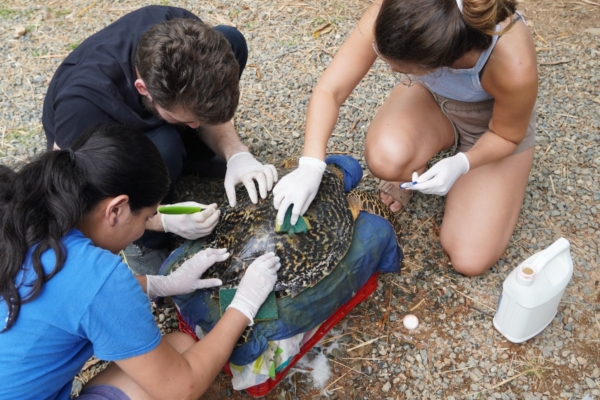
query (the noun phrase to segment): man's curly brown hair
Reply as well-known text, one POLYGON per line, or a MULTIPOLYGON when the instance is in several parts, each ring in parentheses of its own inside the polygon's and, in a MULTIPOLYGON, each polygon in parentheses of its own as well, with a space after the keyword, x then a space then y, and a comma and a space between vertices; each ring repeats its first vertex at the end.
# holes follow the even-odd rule
POLYGON ((180 18, 163 22, 151 27, 141 38, 134 55, 134 64, 154 103, 169 111, 178 111, 182 109, 195 115, 202 124, 213 125, 224 123, 232 119, 239 103, 239 66, 230 44, 222 34, 199 20, 180 18))

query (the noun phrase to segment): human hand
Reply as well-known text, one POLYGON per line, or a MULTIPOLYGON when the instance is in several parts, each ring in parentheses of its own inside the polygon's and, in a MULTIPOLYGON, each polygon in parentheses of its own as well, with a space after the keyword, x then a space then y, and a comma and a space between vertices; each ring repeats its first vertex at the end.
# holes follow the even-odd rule
POLYGON ((146 275, 147 287, 147 293, 149 297, 163 296, 170 296, 190 293, 198 289, 203 289, 222 285, 221 279, 200 279, 204 272, 215 263, 225 261, 230 255, 226 249, 215 249, 209 248, 198 253, 193 257, 185 262, 176 270, 168 276, 150 275, 146 275))
POLYGON ((171 232, 187 239, 194 240, 209 235, 217 224, 220 214, 220 210, 218 210, 216 204, 205 205, 195 202, 181 202, 173 205, 188 206, 197 206, 202 208, 202 211, 196 213, 190 214, 173 215, 169 214, 161 214, 161 221, 165 232, 171 232))
POLYGON ((457 179, 462 175, 468 172, 470 168, 470 164, 466 155, 462 152, 450 157, 446 158, 436 163, 418 178, 414 172, 413 176, 413 182, 416 181, 416 184, 403 184, 401 187, 411 190, 421 191, 423 193, 441 195, 446 195, 457 179))
POLYGON ((236 201, 235 186, 239 183, 243 183, 248 192, 251 201, 255 204, 258 202, 258 198, 254 181, 258 182, 260 195, 263 199, 267 197, 267 193, 272 189, 273 185, 278 179, 278 175, 274 166, 270 164, 263 165, 258 161, 248 152, 241 152, 233 155, 227 162, 227 168, 224 185, 229 203, 231 207, 235 207, 236 201))
POLYGON ((243 313, 250 321, 249 326, 254 325, 254 318, 259 309, 273 289, 277 279, 277 272, 280 267, 280 260, 273 252, 269 252, 256 259, 246 270, 245 274, 238 287, 235 295, 232 301, 228 307, 234 308, 243 313))
POLYGON ((316 158, 308 157, 300 157, 298 168, 282 178, 273 190, 274 202, 274 208, 278 210, 277 221, 281 226, 283 224, 286 212, 290 205, 294 203, 290 222, 293 226, 297 221, 299 216, 304 214, 310 205, 317 193, 326 167, 326 163, 316 158))

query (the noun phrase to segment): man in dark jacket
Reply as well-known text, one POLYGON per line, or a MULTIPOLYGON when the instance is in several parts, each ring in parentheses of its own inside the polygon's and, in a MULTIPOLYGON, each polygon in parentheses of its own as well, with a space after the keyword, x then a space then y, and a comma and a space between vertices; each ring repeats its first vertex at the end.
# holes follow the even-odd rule
MULTIPOLYGON (((225 188, 230 205, 235 206, 235 185, 243 182, 254 202, 258 201, 255 180, 263 199, 277 180, 277 173, 273 165, 263 165, 252 156, 237 134, 231 121, 239 101, 239 80, 247 60, 248 51, 245 39, 237 29, 225 26, 209 27, 188 10, 172 7, 150 6, 129 13, 82 42, 60 65, 51 82, 45 99, 42 118, 48 149, 69 147, 73 140, 88 128, 107 123, 120 123, 144 132, 157 146, 168 166, 171 180, 171 188, 163 203, 171 203, 174 195, 174 186, 182 172, 187 169, 205 172, 211 177, 225 174, 225 188)), ((219 219, 219 211, 212 205, 202 207, 204 211, 189 215, 158 215, 148 222, 145 236, 126 249, 125 258, 134 272, 142 274, 155 274, 167 254, 167 231, 191 239, 209 235, 219 219)))

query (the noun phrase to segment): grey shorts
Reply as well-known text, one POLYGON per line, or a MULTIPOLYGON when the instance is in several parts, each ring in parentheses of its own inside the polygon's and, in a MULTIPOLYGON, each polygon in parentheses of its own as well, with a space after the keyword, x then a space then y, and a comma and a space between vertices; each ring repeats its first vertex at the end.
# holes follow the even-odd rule
POLYGON ((100 384, 84 388, 77 399, 86 400, 131 400, 126 394, 116 387, 111 385, 104 384, 100 384))
MULTIPOLYGON (((489 123, 491 119, 494 103, 494 99, 470 103, 453 100, 430 91, 443 112, 448 118, 453 126, 455 134, 455 142, 454 146, 457 152, 465 152, 471 148, 475 143, 485 132, 489 130, 489 123)), ((512 154, 517 154, 530 148, 535 145, 535 126, 536 114, 535 109, 531 116, 525 137, 512 154)))

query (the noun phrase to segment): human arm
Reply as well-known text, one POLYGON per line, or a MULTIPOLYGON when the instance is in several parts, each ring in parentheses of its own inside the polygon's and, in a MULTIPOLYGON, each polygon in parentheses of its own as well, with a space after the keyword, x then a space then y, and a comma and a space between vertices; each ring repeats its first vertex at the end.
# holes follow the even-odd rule
POLYGON ((243 183, 253 203, 257 203, 258 197, 254 181, 258 182, 260 196, 264 199, 272 188, 274 183, 278 180, 277 172, 274 166, 269 164, 264 165, 257 161, 251 154, 248 149, 241 141, 231 121, 223 124, 211 126, 205 126, 199 130, 202 139, 215 153, 224 158, 227 162, 227 170, 224 184, 229 203, 233 208, 236 204, 235 186, 239 183, 243 183))
POLYGON ((460 176, 472 169, 501 160, 511 155, 525 137, 536 101, 538 80, 535 50, 531 36, 523 22, 518 22, 498 42, 486 66, 481 79, 483 89, 495 98, 492 116, 487 131, 476 142, 473 147, 466 152, 439 161, 416 180, 417 184, 408 188, 431 194, 445 195, 460 176))
POLYGON ((240 335, 251 320, 245 313, 250 312, 253 317, 272 289, 276 281, 276 273, 279 266, 279 260, 272 252, 262 256, 249 266, 242 280, 232 303, 212 330, 201 340, 180 354, 164 340, 153 350, 143 355, 122 360, 116 362, 119 367, 145 391, 154 398, 193 399, 199 398, 210 385, 229 357, 240 335), (240 308, 251 307, 240 311, 235 304, 245 304, 240 308), (163 365, 170 365, 166 370, 163 365))
POLYGON ((353 31, 337 53, 319 80, 313 91, 308 105, 305 130, 305 140, 303 155, 313 161, 300 162, 299 168, 281 179, 274 189, 274 206, 278 211, 277 220, 282 223, 289 204, 293 204, 291 223, 295 223, 300 215, 306 211, 317 193, 324 169, 324 163, 320 164, 314 160, 324 161, 327 143, 337 122, 340 108, 354 89, 370 69, 377 56, 373 49, 372 44, 374 37, 374 24, 382 1, 376 1, 368 9, 362 17, 353 31))
POLYGON ((500 160, 512 154, 525 137, 530 119, 534 109, 538 90, 538 79, 535 47, 530 32, 523 22, 519 21, 512 27, 510 31, 502 36, 492 53, 481 79, 482 87, 495 99, 492 117, 489 124, 489 129, 466 154, 467 154, 472 169, 500 160))
POLYGON ((372 46, 374 38, 374 24, 382 2, 378 0, 371 5, 360 19, 357 25, 348 38, 342 45, 314 88, 308 105, 305 130, 305 142, 302 156, 312 157, 324 160, 328 140, 337 122, 340 108, 355 88, 367 73, 375 61, 377 56, 372 46))

